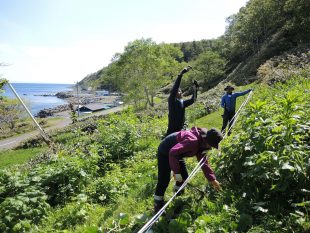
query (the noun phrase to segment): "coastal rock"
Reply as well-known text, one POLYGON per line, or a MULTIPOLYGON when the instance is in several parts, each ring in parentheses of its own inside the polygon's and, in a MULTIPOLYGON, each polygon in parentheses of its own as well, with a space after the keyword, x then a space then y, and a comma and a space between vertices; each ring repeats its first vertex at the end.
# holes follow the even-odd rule
POLYGON ((67 99, 68 98, 73 97, 73 94, 70 92, 58 92, 56 95, 56 97, 63 99, 67 99))
POLYGON ((53 115, 51 111, 47 110, 44 109, 44 110, 39 111, 39 112, 36 116, 40 118, 45 118, 53 115))
POLYGON ((56 113, 67 111, 70 109, 69 106, 69 104, 64 104, 66 105, 60 105, 54 108, 44 109, 38 112, 38 115, 37 113, 36 117, 43 118, 49 117, 56 113))

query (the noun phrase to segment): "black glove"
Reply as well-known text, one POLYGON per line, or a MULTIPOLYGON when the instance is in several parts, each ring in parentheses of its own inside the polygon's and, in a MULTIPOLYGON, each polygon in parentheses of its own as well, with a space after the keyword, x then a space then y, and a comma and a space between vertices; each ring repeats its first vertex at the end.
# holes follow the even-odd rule
POLYGON ((193 83, 196 87, 198 90, 199 86, 199 85, 197 81, 195 80, 194 79, 193 83))
POLYGON ((191 69, 193 68, 190 66, 189 66, 185 68, 181 71, 180 75, 181 74, 182 75, 186 73, 191 69))

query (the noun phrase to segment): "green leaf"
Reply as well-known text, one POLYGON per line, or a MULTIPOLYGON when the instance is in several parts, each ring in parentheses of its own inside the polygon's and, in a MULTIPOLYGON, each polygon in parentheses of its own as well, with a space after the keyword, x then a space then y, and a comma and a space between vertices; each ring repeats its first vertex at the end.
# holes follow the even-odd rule
POLYGON ((281 168, 283 170, 288 170, 293 171, 296 169, 292 166, 288 164, 290 163, 287 162, 283 164, 281 168))
POLYGON ((42 178, 38 176, 35 176, 34 178, 33 176, 31 180, 35 182, 38 182, 42 180, 42 178))
POLYGON ((148 218, 148 216, 144 213, 139 215, 138 215, 135 217, 137 221, 141 223, 145 222, 148 218))
POLYGON ((88 174, 84 171, 82 170, 81 169, 80 174, 83 178, 84 177, 88 174))
POLYGON ((125 225, 129 223, 129 215, 125 213, 120 213, 118 217, 119 221, 120 226, 121 225, 125 225))
POLYGON ((310 201, 304 201, 306 202, 296 203, 295 206, 303 207, 306 206, 310 206, 310 201))
POLYGON ((177 221, 177 220, 174 219, 169 223, 168 228, 170 233, 186 233, 187 231, 186 225, 177 221))

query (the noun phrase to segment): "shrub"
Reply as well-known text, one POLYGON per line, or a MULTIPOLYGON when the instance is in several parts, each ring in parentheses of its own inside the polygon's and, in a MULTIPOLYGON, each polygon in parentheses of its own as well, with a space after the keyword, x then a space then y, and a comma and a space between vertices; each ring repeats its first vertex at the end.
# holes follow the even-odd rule
POLYGON ((247 202, 252 209, 251 212, 255 212, 263 214, 269 212, 276 215, 286 214, 294 210, 305 211, 307 210, 296 206, 296 203, 303 203, 306 197, 304 192, 309 192, 310 188, 309 178, 310 164, 310 159, 308 142, 309 138, 309 118, 310 112, 307 106, 310 96, 308 91, 310 86, 309 81, 298 76, 285 84, 279 84, 276 88, 269 92, 260 91, 262 98, 249 106, 245 112, 246 118, 243 118, 241 125, 241 130, 239 134, 234 135, 233 143, 226 143, 222 148, 222 157, 220 158, 218 174, 228 181, 231 188, 235 190, 240 196, 244 195, 243 202, 247 202))

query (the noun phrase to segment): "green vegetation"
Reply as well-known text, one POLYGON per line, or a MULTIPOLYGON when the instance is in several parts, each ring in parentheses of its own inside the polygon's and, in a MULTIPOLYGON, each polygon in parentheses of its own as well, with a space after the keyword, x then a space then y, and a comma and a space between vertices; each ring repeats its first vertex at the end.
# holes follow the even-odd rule
MULTIPOLYGON (((12 124, 14 125, 14 128, 12 129, 3 124, 2 127, 0 127, 3 133, 3 134, 0 135, 0 140, 8 138, 13 137, 26 133, 32 132, 36 130, 37 130, 36 127, 30 117, 26 116, 23 118, 16 118, 12 124)), ((47 118, 43 119, 39 118, 36 119, 38 123, 39 123, 41 127, 46 128, 51 127, 57 124, 58 121, 64 119, 59 117, 54 117, 52 118, 47 118)), ((23 108, 21 110, 24 112, 23 108)))
MULTIPOLYGON (((155 154, 160 139, 165 130, 167 120, 160 118, 153 118, 127 110, 121 114, 111 115, 104 119, 75 127, 65 134, 59 134, 55 140, 62 143, 57 153, 48 152, 48 158, 38 163, 30 164, 28 169, 19 170, 11 169, 1 170, 0 175, 0 214, 0 227, 3 232, 17 231, 47 232, 51 231, 84 232, 137 232, 152 215, 152 204, 157 172, 155 154)), ((279 84, 274 87, 257 86, 251 103, 247 106, 231 136, 222 143, 222 152, 219 157, 216 152, 210 154, 212 166, 216 167, 216 173, 223 186, 223 192, 217 193, 209 186, 205 187, 206 182, 201 172, 194 178, 186 189, 186 194, 175 199, 166 212, 153 227, 154 232, 274 232, 304 232, 309 230, 309 155, 306 141, 309 136, 309 108, 306 107, 309 96, 309 74, 304 73, 283 84, 279 84)), ((205 126, 205 122, 211 121, 210 126, 221 121, 219 112, 200 118, 195 124, 200 121, 205 126)), ((197 162, 189 160, 190 171, 197 162)), ((199 116, 199 112, 192 111, 189 115, 199 116)), ((166 195, 171 196, 171 188, 166 195)))
POLYGON ((4 151, 0 151, 0 169, 3 169, 8 167, 12 165, 21 164, 25 163, 25 162, 34 157, 45 150, 47 149, 45 148, 33 148, 29 149, 24 149, 14 150, 4 151))
MULTIPOLYGON (((11 99, 1 96, 0 97, 0 129, 1 133, 0 136, 0 140, 11 137, 17 136, 24 133, 36 130, 34 124, 30 118, 26 113, 23 107, 17 99, 11 99)), ((47 127, 52 126, 61 118, 51 118, 47 119, 36 119, 42 127, 47 127)), ((3 88, 8 81, 4 79, 0 79, 0 93, 4 91, 3 88)))
MULTIPOLYGON (((282 54, 287 51, 298 48, 309 48, 310 34, 310 21, 308 13, 310 10, 310 4, 308 0, 251 0, 247 2, 246 6, 241 8, 237 14, 229 16, 226 20, 229 24, 223 36, 213 40, 206 40, 177 43, 172 44, 175 50, 168 49, 170 45, 157 45, 149 39, 147 40, 143 39, 134 41, 127 46, 123 54, 116 54, 114 61, 110 65, 87 77, 80 82, 84 86, 90 86, 103 88, 111 90, 123 90, 110 74, 111 68, 114 72, 118 69, 114 65, 119 63, 118 59, 123 60, 131 53, 130 64, 126 63, 127 66, 134 67, 138 67, 143 63, 147 70, 152 70, 157 61, 156 73, 154 73, 156 80, 160 74, 163 80, 171 75, 175 76, 181 67, 165 67, 168 69, 164 71, 162 65, 167 65, 171 57, 181 64, 184 62, 191 64, 197 73, 189 77, 190 82, 193 77, 199 80, 203 85, 204 90, 208 90, 218 84, 228 76, 228 81, 232 80, 239 85, 243 85, 257 79, 256 75, 257 69, 269 59, 282 54), (154 49, 149 52, 146 44, 151 45, 155 48, 166 47, 164 52, 158 60, 159 53, 154 53, 154 49), (149 54, 149 57, 143 56, 146 59, 135 57, 133 51, 149 54), (144 44, 144 46, 137 46, 144 44)), ((140 94, 145 92, 142 87, 145 82, 136 82, 137 88, 143 90, 140 94)), ((130 76, 134 74, 133 69, 126 75, 130 76)), ((135 100, 128 98, 129 103, 135 100)), ((188 86, 188 82, 184 82, 184 86, 188 86)), ((147 75, 152 79, 155 78, 151 75, 147 75)), ((141 71, 135 71, 142 75, 141 71)))
MULTIPOLYGON (((223 188, 222 192, 215 192, 199 171, 186 188, 185 194, 174 199, 162 217, 152 226, 152 232, 247 232, 251 233, 276 232, 310 232, 309 210, 310 197, 309 108, 310 89, 309 49, 298 50, 309 40, 309 1, 250 0, 237 14, 229 18, 230 25, 224 36, 216 40, 167 45, 157 45, 150 39, 141 39, 128 44, 123 54, 118 54, 110 65, 88 79, 95 82, 91 84, 103 87, 112 83, 112 89, 125 91, 125 97, 135 103, 135 109, 129 108, 119 114, 110 115, 100 119, 90 119, 74 124, 67 129, 52 136, 57 145, 57 150, 51 151, 42 149, 42 153, 23 165, 10 167, 0 170, 0 232, 136 232, 153 216, 153 195, 157 177, 156 149, 167 127, 167 109, 165 97, 169 88, 165 86, 181 66, 192 64, 196 71, 184 78, 183 85, 188 86, 196 74, 201 87, 198 102, 186 112, 188 126, 215 127, 220 128, 222 119, 219 103, 225 84, 220 81, 241 82, 244 86, 256 79, 254 95, 240 116, 232 134, 221 143, 221 152, 211 151, 209 155, 211 164, 223 188), (298 52, 280 54, 295 47, 298 52), (162 86, 161 93, 155 102, 155 96, 162 86), (214 61, 209 68, 206 61, 214 61)), ((43 145, 41 140, 26 142, 24 148, 43 145)), ((188 167, 191 171, 198 161, 188 159, 188 167)), ((171 197, 172 191, 170 186, 166 198, 171 197)), ((239 106, 246 97, 238 99, 239 106)))

